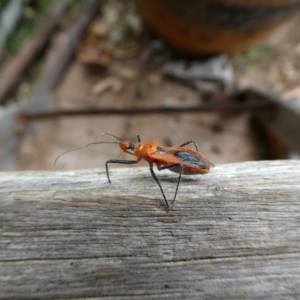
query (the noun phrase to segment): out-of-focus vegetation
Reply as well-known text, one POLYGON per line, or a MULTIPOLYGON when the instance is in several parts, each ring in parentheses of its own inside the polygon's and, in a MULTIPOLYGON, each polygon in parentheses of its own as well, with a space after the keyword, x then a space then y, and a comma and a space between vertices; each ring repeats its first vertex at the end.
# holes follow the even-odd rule
MULTIPOLYGON (((23 43, 32 33, 36 27, 37 23, 40 22, 45 13, 47 9, 55 0, 22 0, 22 13, 20 19, 17 24, 15 29, 10 33, 8 34, 4 50, 4 54, 1 60, 5 60, 9 55, 16 52, 23 43)), ((9 2, 9 0, 0 0, 0 14, 3 10, 9 2)))

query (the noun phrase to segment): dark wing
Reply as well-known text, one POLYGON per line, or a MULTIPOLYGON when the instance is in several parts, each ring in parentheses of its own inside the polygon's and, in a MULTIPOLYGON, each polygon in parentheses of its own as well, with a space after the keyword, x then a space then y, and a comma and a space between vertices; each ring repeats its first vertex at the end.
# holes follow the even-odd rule
POLYGON ((206 168, 208 168, 212 166, 212 163, 199 153, 197 153, 186 151, 178 151, 174 150, 167 153, 170 154, 171 154, 178 158, 182 161, 190 165, 205 169, 206 168))
POLYGON ((212 163, 201 154, 200 153, 193 150, 188 150, 184 149, 186 150, 171 150, 166 152, 167 154, 171 154, 173 155, 182 161, 190 165, 206 169, 214 166, 212 163))
MULTIPOLYGON (((168 147, 158 147, 157 152, 156 159, 163 165, 168 165, 160 158, 164 158, 164 160, 169 162, 169 164, 182 163, 184 166, 183 174, 204 174, 208 172, 210 168, 215 166, 201 154, 201 153, 189 148, 179 147, 174 148, 168 147)), ((180 170, 179 166, 178 167, 170 168, 170 172, 171 171, 178 173, 180 170)))

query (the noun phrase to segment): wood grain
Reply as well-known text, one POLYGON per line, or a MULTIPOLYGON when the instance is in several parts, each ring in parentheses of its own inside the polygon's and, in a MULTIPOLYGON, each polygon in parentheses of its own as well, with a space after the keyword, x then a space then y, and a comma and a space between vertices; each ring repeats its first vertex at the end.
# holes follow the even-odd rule
MULTIPOLYGON (((220 165, 204 176, 185 176, 182 181, 174 209, 167 214, 160 192, 147 168, 111 169, 112 184, 108 184, 104 169, 61 172, 14 172, 0 173, 0 299, 97 298, 105 299, 194 299, 212 298, 233 299, 297 299, 300 295, 300 161, 265 161, 220 165)), ((172 199, 176 182, 177 175, 166 171, 158 173, 168 198, 172 199)))

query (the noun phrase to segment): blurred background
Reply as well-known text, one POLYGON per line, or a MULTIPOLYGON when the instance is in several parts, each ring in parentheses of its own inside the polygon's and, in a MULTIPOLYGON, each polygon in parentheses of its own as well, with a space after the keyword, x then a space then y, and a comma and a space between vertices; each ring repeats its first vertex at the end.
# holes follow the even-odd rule
MULTIPOLYGON (((189 139, 196 140, 201 152, 215 164, 250 160, 299 158, 300 146, 300 38, 300 1, 292 0, 135 0, 59 0, 1 0, 0 5, 0 170, 58 170, 103 167, 106 160, 113 158, 128 158, 115 144, 91 146, 82 150, 66 154, 53 166, 55 158, 63 152, 92 142, 102 133, 108 131, 124 139, 136 142, 136 134, 141 135, 142 141, 156 140, 163 146, 177 145, 189 139)), ((112 141, 111 137, 98 137, 97 141, 112 141)))

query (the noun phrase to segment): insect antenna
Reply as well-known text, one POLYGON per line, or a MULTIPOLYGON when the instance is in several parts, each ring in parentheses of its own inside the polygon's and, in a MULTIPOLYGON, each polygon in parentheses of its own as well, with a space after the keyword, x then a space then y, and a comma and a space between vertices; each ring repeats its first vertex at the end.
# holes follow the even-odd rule
POLYGON ((112 142, 95 142, 89 143, 81 147, 80 147, 66 151, 61 154, 55 159, 54 164, 55 165, 58 159, 65 154, 71 152, 76 151, 82 149, 91 145, 102 144, 119 144, 119 142, 115 141, 116 142, 110 141, 112 142))
POLYGON ((109 132, 105 132, 103 133, 99 136, 109 135, 117 139, 122 142, 123 140, 115 135, 109 132))

